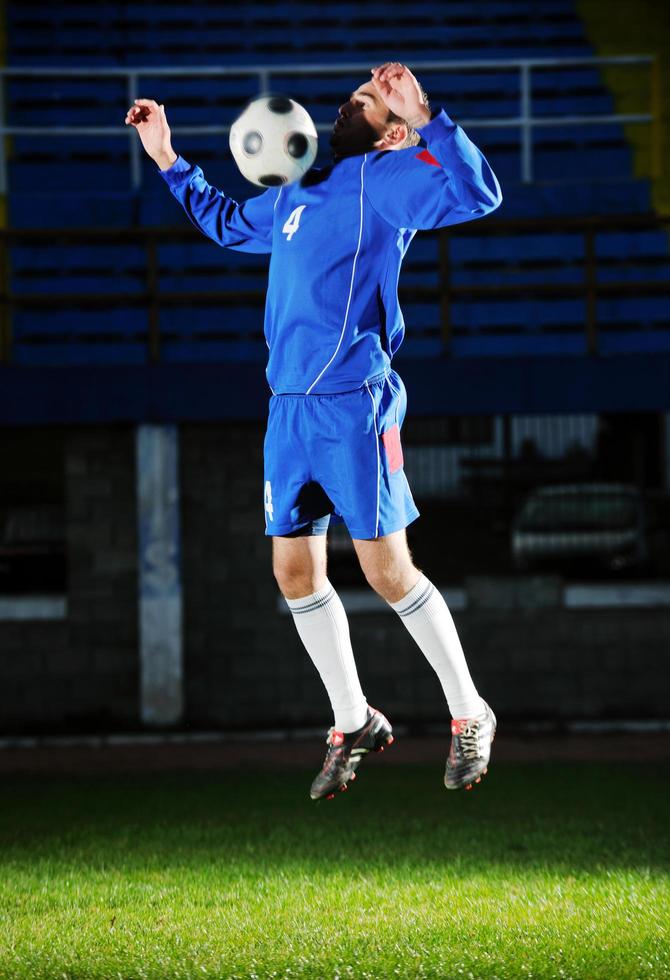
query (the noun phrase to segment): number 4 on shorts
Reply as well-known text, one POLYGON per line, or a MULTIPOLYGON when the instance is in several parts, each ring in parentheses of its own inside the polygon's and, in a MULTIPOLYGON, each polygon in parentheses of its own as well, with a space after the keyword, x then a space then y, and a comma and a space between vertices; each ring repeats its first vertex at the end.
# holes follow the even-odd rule
POLYGON ((273 513, 272 490, 270 481, 266 481, 265 485, 264 504, 264 508, 268 516, 268 521, 273 521, 273 513))
POLYGON ((282 228, 282 233, 287 235, 287 241, 290 241, 299 228, 300 220, 306 205, 300 205, 293 210, 282 228))

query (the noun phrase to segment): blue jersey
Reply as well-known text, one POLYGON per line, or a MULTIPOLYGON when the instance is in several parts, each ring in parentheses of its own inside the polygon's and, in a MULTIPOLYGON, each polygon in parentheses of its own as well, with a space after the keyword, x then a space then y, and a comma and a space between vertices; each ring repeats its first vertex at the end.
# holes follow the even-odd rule
POLYGON ((429 150, 417 146, 394 151, 376 151, 339 160, 327 168, 310 170, 299 182, 263 193, 240 204, 207 183, 200 168, 180 158, 162 175, 194 224, 218 244, 245 252, 271 253, 264 329, 269 351, 267 377, 272 393, 325 395, 354 390, 387 373, 404 334, 404 324, 396 288, 402 260, 416 231, 453 225, 488 214, 502 202, 499 184, 485 157, 443 110, 419 131, 429 150))

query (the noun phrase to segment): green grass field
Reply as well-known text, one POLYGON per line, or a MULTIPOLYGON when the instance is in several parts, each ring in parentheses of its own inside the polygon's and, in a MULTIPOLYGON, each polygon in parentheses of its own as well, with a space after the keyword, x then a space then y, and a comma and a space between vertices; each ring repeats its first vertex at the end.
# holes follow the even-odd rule
POLYGON ((667 978, 670 974, 670 773, 657 767, 603 764, 498 764, 473 793, 446 793, 439 768, 387 765, 376 759, 363 768, 355 787, 331 801, 313 805, 306 795, 312 772, 275 771, 111 776, 5 776, 0 797, 0 977, 23 978, 393 978, 667 978))

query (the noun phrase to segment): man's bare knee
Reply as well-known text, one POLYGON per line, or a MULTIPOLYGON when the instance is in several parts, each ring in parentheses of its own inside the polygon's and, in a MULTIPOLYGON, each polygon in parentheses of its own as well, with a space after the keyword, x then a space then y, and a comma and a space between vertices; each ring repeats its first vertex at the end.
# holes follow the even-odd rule
POLYGON ((282 566, 273 568, 278 587, 286 599, 296 599, 311 595, 322 588, 326 580, 325 569, 322 573, 318 570, 301 567, 290 567, 282 566))
POLYGON ((413 587, 419 579, 420 573, 414 565, 407 545, 405 532, 401 531, 376 540, 355 540, 354 544, 364 574, 371 588, 388 602, 400 601, 413 587))
POLYGON ((397 566, 372 568, 364 571, 368 583, 373 590, 388 602, 398 602, 411 590, 421 574, 410 562, 397 566))
POLYGON ((280 590, 286 599, 299 599, 322 589, 326 582, 326 547, 325 536, 321 537, 287 538, 273 538, 273 572, 280 590))

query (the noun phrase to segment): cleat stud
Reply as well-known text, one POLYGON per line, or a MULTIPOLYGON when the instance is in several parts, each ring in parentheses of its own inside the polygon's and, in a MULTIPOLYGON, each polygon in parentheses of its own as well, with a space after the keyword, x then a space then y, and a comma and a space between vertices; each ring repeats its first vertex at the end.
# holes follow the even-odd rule
POLYGON ((387 738, 386 743, 388 745, 389 745, 393 744, 394 740, 394 736, 392 735, 391 735, 387 738))
POLYGON ((346 783, 343 783, 340 788, 340 792, 343 792, 347 790, 347 788, 348 788, 346 783))
POLYGON ((379 752, 383 752, 384 750, 384 746, 380 746, 378 749, 379 752))
POLYGON ((350 777, 351 782, 352 781, 356 779, 356 773, 354 772, 353 771, 350 777))
POLYGON ((483 771, 484 776, 486 773, 487 775, 488 769, 488 768, 485 768, 483 771))
POLYGON ((333 793, 330 794, 326 796, 327 801, 328 800, 330 800, 334 798, 335 794, 333 793))
POLYGON ((472 790, 472 784, 467 784, 465 787, 466 790, 472 790))
POLYGON ((481 776, 479 776, 475 781, 476 783, 480 783, 481 781, 481 776))

